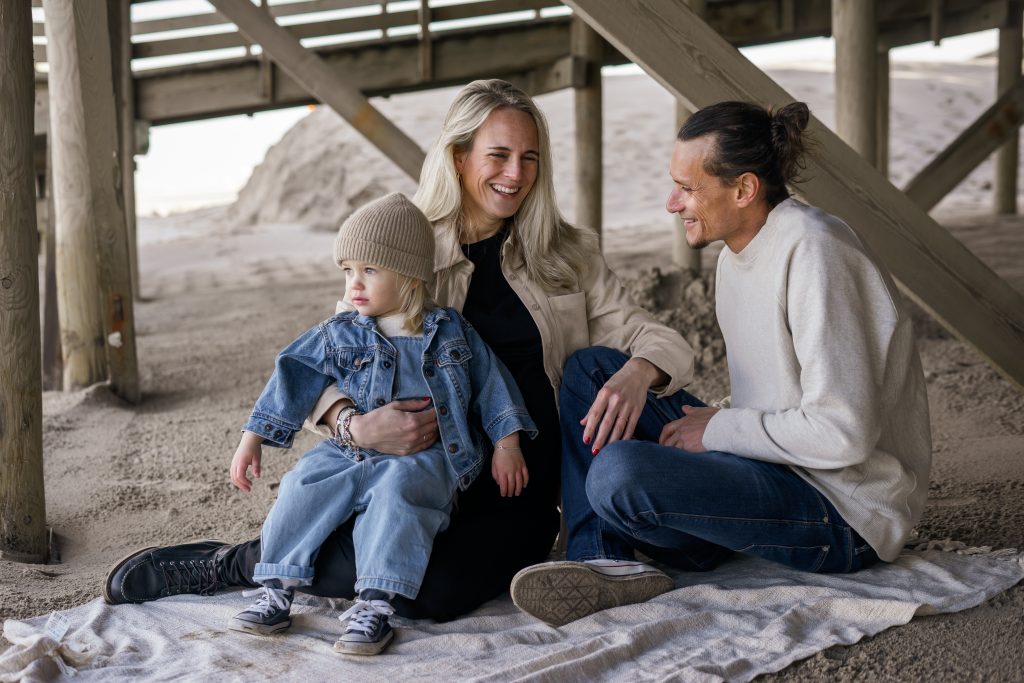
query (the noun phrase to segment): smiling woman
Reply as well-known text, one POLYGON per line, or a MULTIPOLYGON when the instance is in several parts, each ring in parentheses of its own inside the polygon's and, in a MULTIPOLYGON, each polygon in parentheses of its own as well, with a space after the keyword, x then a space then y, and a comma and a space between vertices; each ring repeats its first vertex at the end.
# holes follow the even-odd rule
MULTIPOLYGON (((556 403, 568 358, 580 349, 597 345, 614 349, 620 361, 591 408, 587 423, 594 449, 631 435, 652 386, 658 394, 673 393, 692 379, 693 352, 681 336, 635 305, 601 256, 594 233, 567 223, 556 206, 547 122, 532 100, 519 89, 499 79, 470 82, 454 99, 435 144, 429 149, 414 200, 432 225, 436 245, 431 293, 436 304, 458 310, 510 372, 538 429, 537 437, 519 442, 529 477, 519 495, 507 497, 491 477, 479 477, 460 493, 458 509, 446 530, 436 536, 421 588, 415 599, 396 596, 392 606, 403 616, 450 620, 505 592, 514 573, 547 557, 557 534, 563 426, 556 403)), ((140 602, 184 592, 205 594, 227 586, 250 586, 262 551, 259 539, 234 546, 204 543, 143 550, 123 560, 109 573, 104 593, 109 602, 140 602), (200 582, 161 571, 168 563, 206 570, 200 582)), ((437 425, 448 419, 448 405, 383 399, 363 415, 347 412, 341 421, 344 438, 353 446, 395 456, 408 456, 448 436, 437 425)), ((355 583, 354 522, 350 518, 325 541, 317 554, 314 583, 298 590, 333 597, 352 598, 355 583)), ((329 436, 352 398, 333 386, 322 395, 309 420, 329 436)), ((378 276, 350 262, 354 305, 372 305, 377 294, 365 283, 378 276)), ((461 350, 432 364, 424 362, 423 375, 470 360, 461 350)))

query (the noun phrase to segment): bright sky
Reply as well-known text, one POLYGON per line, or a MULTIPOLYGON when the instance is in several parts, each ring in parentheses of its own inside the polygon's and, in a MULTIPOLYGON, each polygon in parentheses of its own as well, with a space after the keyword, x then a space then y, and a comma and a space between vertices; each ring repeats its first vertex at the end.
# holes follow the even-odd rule
MULTIPOLYGON (((297 121, 308 113, 306 107, 257 114, 155 127, 150 132, 149 154, 139 157, 136 181, 137 206, 140 214, 161 214, 232 201, 269 148, 297 121)), ((997 44, 997 31, 989 31, 945 39, 939 47, 929 43, 895 49, 891 53, 892 61, 960 61, 993 52, 997 44)), ((747 48, 740 50, 758 66, 767 67, 796 63, 831 62, 833 58, 833 43, 831 39, 818 38, 747 48)), ((205 0, 171 0, 167 2, 132 5, 133 20, 142 20, 213 10, 205 0)), ((640 73, 639 67, 628 66, 605 68, 605 76, 640 73)), ((397 3, 391 3, 392 11, 404 8, 397 3)), ((402 2, 415 7, 419 2, 402 2)))

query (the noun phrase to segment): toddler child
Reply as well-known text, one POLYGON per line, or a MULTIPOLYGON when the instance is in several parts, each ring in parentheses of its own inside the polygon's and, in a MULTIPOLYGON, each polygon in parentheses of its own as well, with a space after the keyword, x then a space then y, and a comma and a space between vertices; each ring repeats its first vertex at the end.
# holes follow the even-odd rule
POLYGON ((233 618, 230 628, 264 635, 288 629, 294 589, 313 583, 315 554, 330 532, 355 514, 354 533, 357 602, 339 618, 348 623, 334 650, 350 654, 378 654, 394 636, 387 619, 394 611, 389 601, 397 594, 414 599, 419 591, 436 533, 447 526, 456 490, 466 488, 481 471, 487 450, 493 444, 491 472, 503 495, 518 495, 529 477, 519 446, 519 431, 536 436, 535 427, 507 370, 474 330, 454 309, 434 307, 425 288, 433 276, 434 237, 429 220, 403 195, 394 193, 360 208, 342 224, 334 244, 334 258, 345 274, 347 300, 356 310, 337 314, 300 336, 277 356, 275 369, 249 417, 231 464, 232 481, 242 490, 249 491, 248 467, 259 477, 262 444, 288 448, 325 387, 334 382, 354 403, 340 414, 335 436, 305 453, 281 481, 277 499, 261 529, 261 560, 255 567, 253 581, 262 585, 257 602, 233 618), (414 455, 396 456, 354 446, 349 428, 351 417, 409 396, 418 397, 436 410, 439 439, 414 455))

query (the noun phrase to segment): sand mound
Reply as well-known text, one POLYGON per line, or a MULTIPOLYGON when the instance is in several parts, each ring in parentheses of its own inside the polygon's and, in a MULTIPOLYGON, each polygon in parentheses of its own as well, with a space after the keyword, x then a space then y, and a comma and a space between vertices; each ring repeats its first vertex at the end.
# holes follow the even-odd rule
POLYGON ((318 229, 333 230, 351 213, 364 203, 392 191, 400 191, 410 194, 415 190, 414 182, 329 107, 319 107, 295 125, 269 150, 263 162, 257 166, 229 211, 229 220, 235 224, 246 225, 262 223, 302 223, 318 229))

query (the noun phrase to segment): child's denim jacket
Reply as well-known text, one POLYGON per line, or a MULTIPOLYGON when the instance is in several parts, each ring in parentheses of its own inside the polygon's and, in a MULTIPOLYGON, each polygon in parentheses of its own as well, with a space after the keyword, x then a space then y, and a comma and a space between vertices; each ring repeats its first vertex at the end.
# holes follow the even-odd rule
MULTIPOLYGON (((437 308, 426 312, 423 324, 424 342, 422 373, 436 411, 440 436, 463 490, 478 476, 490 447, 477 428, 481 425, 492 443, 516 431, 525 431, 532 439, 538 432, 524 405, 523 399, 508 371, 467 321, 455 309, 437 308)), ((375 319, 349 311, 335 315, 300 336, 277 355, 275 370, 263 391, 243 429, 261 435, 266 445, 288 448, 323 390, 333 382, 365 413, 402 397, 393 396, 397 352, 388 339, 377 331, 375 319)), ((340 448, 346 456, 356 460, 364 458, 359 449, 340 448)))

